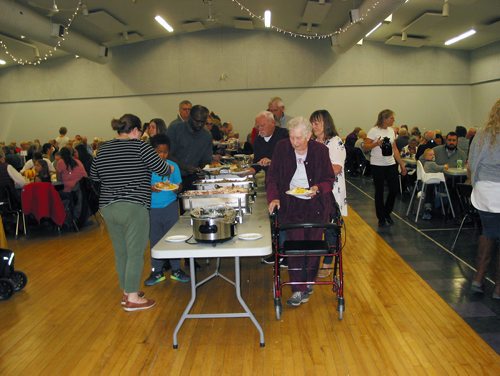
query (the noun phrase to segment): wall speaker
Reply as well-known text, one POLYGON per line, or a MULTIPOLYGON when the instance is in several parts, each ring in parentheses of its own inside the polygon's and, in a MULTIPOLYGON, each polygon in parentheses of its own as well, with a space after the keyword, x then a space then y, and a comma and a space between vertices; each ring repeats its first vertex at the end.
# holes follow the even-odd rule
POLYGON ((360 21, 360 14, 359 9, 353 9, 349 10, 349 18, 351 23, 356 23, 360 21))
POLYGON ((99 50, 99 52, 98 56, 101 57, 108 57, 108 48, 104 46, 101 46, 99 50))
POLYGON ((64 35, 64 26, 60 24, 51 24, 51 37, 57 38, 58 37, 63 37, 64 35))

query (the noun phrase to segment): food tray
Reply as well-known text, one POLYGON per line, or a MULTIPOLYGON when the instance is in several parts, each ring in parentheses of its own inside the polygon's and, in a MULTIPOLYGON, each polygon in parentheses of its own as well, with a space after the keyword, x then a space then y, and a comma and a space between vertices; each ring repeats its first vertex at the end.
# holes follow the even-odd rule
POLYGON ((187 211, 189 212, 192 208, 197 208, 218 205, 226 205, 238 209, 240 206, 243 213, 251 213, 253 200, 251 193, 240 193, 212 194, 196 195, 198 196, 186 195, 184 191, 179 197, 182 212, 187 211))
POLYGON ((255 186, 254 180, 240 177, 235 178, 227 179, 224 178, 202 179, 194 182, 194 186, 195 186, 197 190, 212 190, 221 187, 237 187, 246 188, 252 191, 255 186))

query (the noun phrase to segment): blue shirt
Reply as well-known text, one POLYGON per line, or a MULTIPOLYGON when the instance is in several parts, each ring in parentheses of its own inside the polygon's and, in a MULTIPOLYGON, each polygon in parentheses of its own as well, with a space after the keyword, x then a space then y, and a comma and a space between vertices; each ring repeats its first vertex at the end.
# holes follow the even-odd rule
MULTIPOLYGON (((152 192, 151 197, 151 208, 163 208, 168 206, 173 202, 177 200, 177 194, 173 191, 162 191, 158 192, 152 192)), ((152 173, 151 184, 152 185, 159 182, 163 182, 169 180, 173 184, 180 184, 182 181, 180 170, 178 165, 174 162, 170 160, 166 160, 168 164, 174 166, 174 172, 168 177, 159 175, 155 173, 152 173)))

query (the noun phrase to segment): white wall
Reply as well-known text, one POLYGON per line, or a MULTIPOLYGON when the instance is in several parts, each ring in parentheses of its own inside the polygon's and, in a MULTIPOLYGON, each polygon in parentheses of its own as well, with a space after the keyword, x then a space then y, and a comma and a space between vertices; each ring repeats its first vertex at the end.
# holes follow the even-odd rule
POLYGON ((496 100, 500 98, 500 43, 496 43, 479 49, 475 51, 471 54, 471 97, 472 101, 471 106, 472 110, 471 117, 471 125, 482 126, 486 122, 489 111, 496 100))
MULTIPOLYGON (((106 66, 79 59, 57 59, 37 67, 17 67, 0 70, 0 140, 46 139, 55 137, 60 125, 69 127, 70 136, 79 133, 89 136, 113 137, 109 120, 126 112, 136 113, 144 122, 154 117, 161 117, 168 121, 175 117, 178 101, 188 98, 194 103, 203 104, 233 123, 242 136, 249 131, 256 113, 265 108, 270 97, 278 95, 284 99, 289 115, 307 115, 320 107, 330 110, 338 127, 344 135, 356 126, 370 127, 381 109, 390 108, 396 111, 397 122, 446 131, 458 124, 468 124, 471 120, 471 105, 490 101, 492 93, 482 88, 479 103, 471 99, 471 65, 469 52, 430 48, 413 49, 373 44, 358 46, 341 55, 334 55, 328 42, 288 38, 276 33, 218 30, 134 44, 114 49, 112 62, 106 66), (227 80, 218 80, 222 73, 227 75, 227 80)), ((500 54, 495 50, 487 55, 491 61, 500 54)), ((491 76, 498 78, 500 74, 492 70, 491 76)))

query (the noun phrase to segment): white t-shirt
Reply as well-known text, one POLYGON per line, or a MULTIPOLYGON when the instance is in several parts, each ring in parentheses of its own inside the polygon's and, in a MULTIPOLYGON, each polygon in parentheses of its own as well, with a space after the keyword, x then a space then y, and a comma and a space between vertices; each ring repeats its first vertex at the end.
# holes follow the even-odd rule
MULTIPOLYGON (((290 190, 293 190, 295 188, 309 188, 309 184, 306 171, 304 162, 307 156, 307 153, 303 155, 298 155, 300 154, 295 153, 296 156, 297 166, 296 170, 290 182, 290 190)), ((303 199, 309 199, 312 197, 302 196, 297 196, 298 198, 303 199)))
MULTIPOLYGON (((23 167, 20 172, 21 174, 27 170, 32 169, 34 168, 34 164, 33 159, 31 159, 27 161, 23 167)), ((56 171, 52 163, 53 162, 46 158, 43 158, 43 160, 47 163, 48 167, 50 173, 55 173, 56 171)))
MULTIPOLYGON (((377 166, 389 166, 396 163, 393 153, 391 156, 383 156, 381 147, 377 146, 371 150, 370 155, 370 164, 377 166)), ((394 130, 390 127, 383 129, 376 126, 371 128, 366 137, 374 142, 378 141, 379 136, 381 140, 385 137, 389 137, 392 146, 395 140, 395 135, 394 130)))
POLYGON ((496 182, 486 181, 479 181, 474 185, 471 197, 471 201, 474 207, 482 211, 493 213, 500 213, 500 201, 499 197, 498 192, 500 192, 500 183, 496 182))

